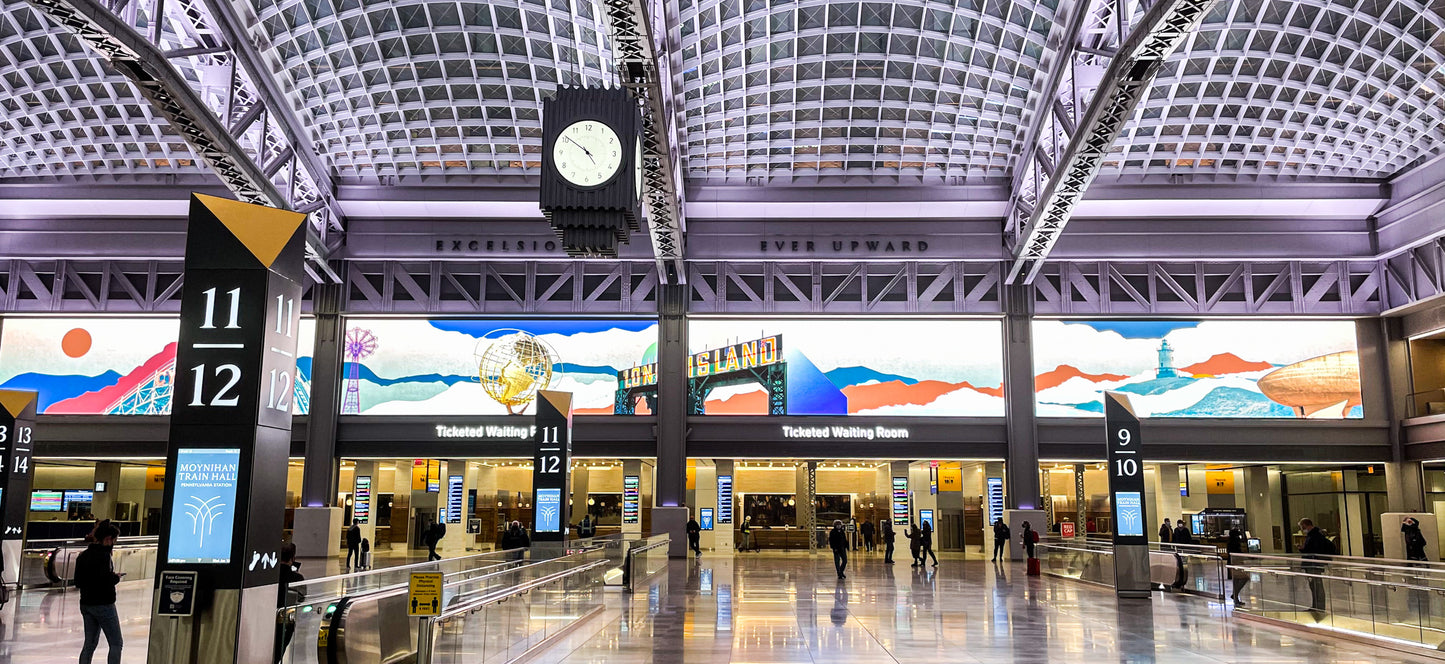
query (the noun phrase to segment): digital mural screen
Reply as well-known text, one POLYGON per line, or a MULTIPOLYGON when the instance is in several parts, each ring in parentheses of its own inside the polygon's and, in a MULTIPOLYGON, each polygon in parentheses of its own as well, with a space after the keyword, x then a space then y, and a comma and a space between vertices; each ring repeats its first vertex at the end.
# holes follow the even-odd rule
MULTIPOLYGON (((535 319, 529 320, 427 319, 376 319, 348 318, 347 343, 343 353, 342 415, 497 415, 534 413, 536 393, 544 388, 572 393, 575 415, 617 414, 618 374, 627 368, 655 362, 657 327, 656 320, 535 319)), ((629 402, 627 414, 647 414, 655 404, 655 396, 629 402)))
MULTIPOLYGON (((731 320, 697 319, 689 322, 688 411, 694 415, 863 415, 886 416, 1003 416, 1001 324, 994 320, 731 320)), ((619 394, 656 394, 656 365, 646 363, 619 374, 619 394)))
MULTIPOLYGON (((173 316, 140 318, 78 317, 52 318, 7 318, 0 328, 0 389, 36 390, 39 394, 36 412, 46 414, 104 415, 165 415, 171 413, 171 390, 174 378, 179 319, 173 316)), ((315 329, 314 319, 303 318, 298 329, 297 379, 294 384, 293 414, 308 414, 311 360, 315 329)))
POLYGON ((240 449, 204 449, 182 448, 177 451, 174 491, 169 513, 175 521, 170 530, 167 549, 167 562, 182 564, 223 564, 231 561, 240 460, 240 449))
POLYGON ((1137 415, 1142 418, 1303 418, 1322 419, 1363 418, 1363 413, 1354 322, 1346 320, 1034 320, 1033 344, 1037 414, 1042 417, 1101 417, 1105 390, 1127 393, 1137 415))

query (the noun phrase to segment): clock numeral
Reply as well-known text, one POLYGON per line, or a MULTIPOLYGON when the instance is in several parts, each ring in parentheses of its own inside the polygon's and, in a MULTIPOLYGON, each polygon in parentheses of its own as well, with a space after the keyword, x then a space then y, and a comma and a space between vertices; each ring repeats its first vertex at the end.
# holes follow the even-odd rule
POLYGON ((189 405, 199 407, 209 406, 224 407, 233 407, 239 404, 239 395, 232 394, 227 396, 240 380, 241 376, 241 369, 236 364, 225 364, 215 367, 214 376, 220 378, 223 372, 229 376, 229 380, 212 397, 209 404, 204 403, 203 392, 206 364, 200 364, 191 369, 195 376, 192 398, 189 405))
MULTIPOLYGON (((204 321, 199 329, 215 329, 214 320, 216 301, 216 287, 202 291, 206 298, 204 321)), ((240 288, 235 288, 226 292, 229 297, 229 320, 223 329, 239 329, 238 321, 239 317, 239 302, 240 288)))

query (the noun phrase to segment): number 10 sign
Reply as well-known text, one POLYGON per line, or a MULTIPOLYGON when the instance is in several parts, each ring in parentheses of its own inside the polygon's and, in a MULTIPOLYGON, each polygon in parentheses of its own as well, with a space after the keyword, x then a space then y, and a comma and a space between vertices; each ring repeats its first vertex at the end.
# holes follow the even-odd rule
POLYGON ((1114 544, 1148 544, 1145 535, 1144 487, 1142 445, 1139 420, 1133 411, 1127 395, 1108 391, 1105 395, 1105 416, 1108 441, 1108 465, 1111 499, 1114 515, 1114 544))

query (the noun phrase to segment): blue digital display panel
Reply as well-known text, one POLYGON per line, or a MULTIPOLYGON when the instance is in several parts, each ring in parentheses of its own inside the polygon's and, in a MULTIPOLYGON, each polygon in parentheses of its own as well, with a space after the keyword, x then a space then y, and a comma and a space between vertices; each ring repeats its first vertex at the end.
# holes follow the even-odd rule
POLYGON ((995 523, 1002 518, 1004 509, 1004 496, 1003 479, 999 477, 989 477, 987 480, 988 518, 988 523, 991 524, 995 523))
POLYGON ((561 488, 542 488, 537 490, 535 508, 535 532, 546 533, 555 533, 561 531, 561 488))
POLYGON ((462 522, 464 494, 464 478, 460 475, 450 475, 448 481, 447 523, 458 524, 462 522))
POLYGON ((930 529, 935 529, 934 518, 934 511, 925 509, 919 511, 920 517, 920 522, 928 524, 930 529))
POLYGON ((167 562, 186 564, 228 564, 231 559, 240 455, 240 449, 179 449, 177 455, 173 499, 169 512, 174 522, 170 529, 167 562))
POLYGON ((711 508, 702 508, 699 510, 700 520, 700 525, 702 531, 713 530, 714 522, 714 510, 711 508))
POLYGON ((1144 537, 1144 512, 1141 494, 1137 492, 1119 492, 1114 495, 1116 506, 1118 537, 1144 537))

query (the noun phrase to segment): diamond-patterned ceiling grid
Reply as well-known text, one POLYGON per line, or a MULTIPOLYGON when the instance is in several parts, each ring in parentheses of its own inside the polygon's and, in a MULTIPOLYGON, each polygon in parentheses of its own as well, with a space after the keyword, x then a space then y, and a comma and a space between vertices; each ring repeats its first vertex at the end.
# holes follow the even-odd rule
POLYGON ((141 174, 206 173, 185 142, 125 78, 111 69, 69 31, 48 21, 24 2, 7 2, 0 16, 0 178, 61 178, 141 174))
POLYGON ((1182 173, 1230 177, 1387 177, 1438 154, 1445 143, 1445 6, 1437 0, 1239 0, 1221 3, 1165 67, 1104 164, 1103 177, 1182 173))
POLYGON ((303 121, 341 181, 374 181, 380 178, 534 173, 540 166, 540 101, 560 84, 600 85, 616 80, 602 15, 593 0, 495 0, 475 2, 320 0, 252 0, 269 45, 266 55, 280 74, 283 88, 294 94, 303 121))
POLYGON ((680 92, 684 107, 686 175, 697 179, 793 181, 840 175, 878 176, 904 182, 968 181, 1007 175, 1018 150, 1017 134, 1024 121, 1026 99, 1052 23, 1056 0, 1026 1, 981 0, 876 2, 731 0, 682 0, 680 10, 681 54, 680 92))

